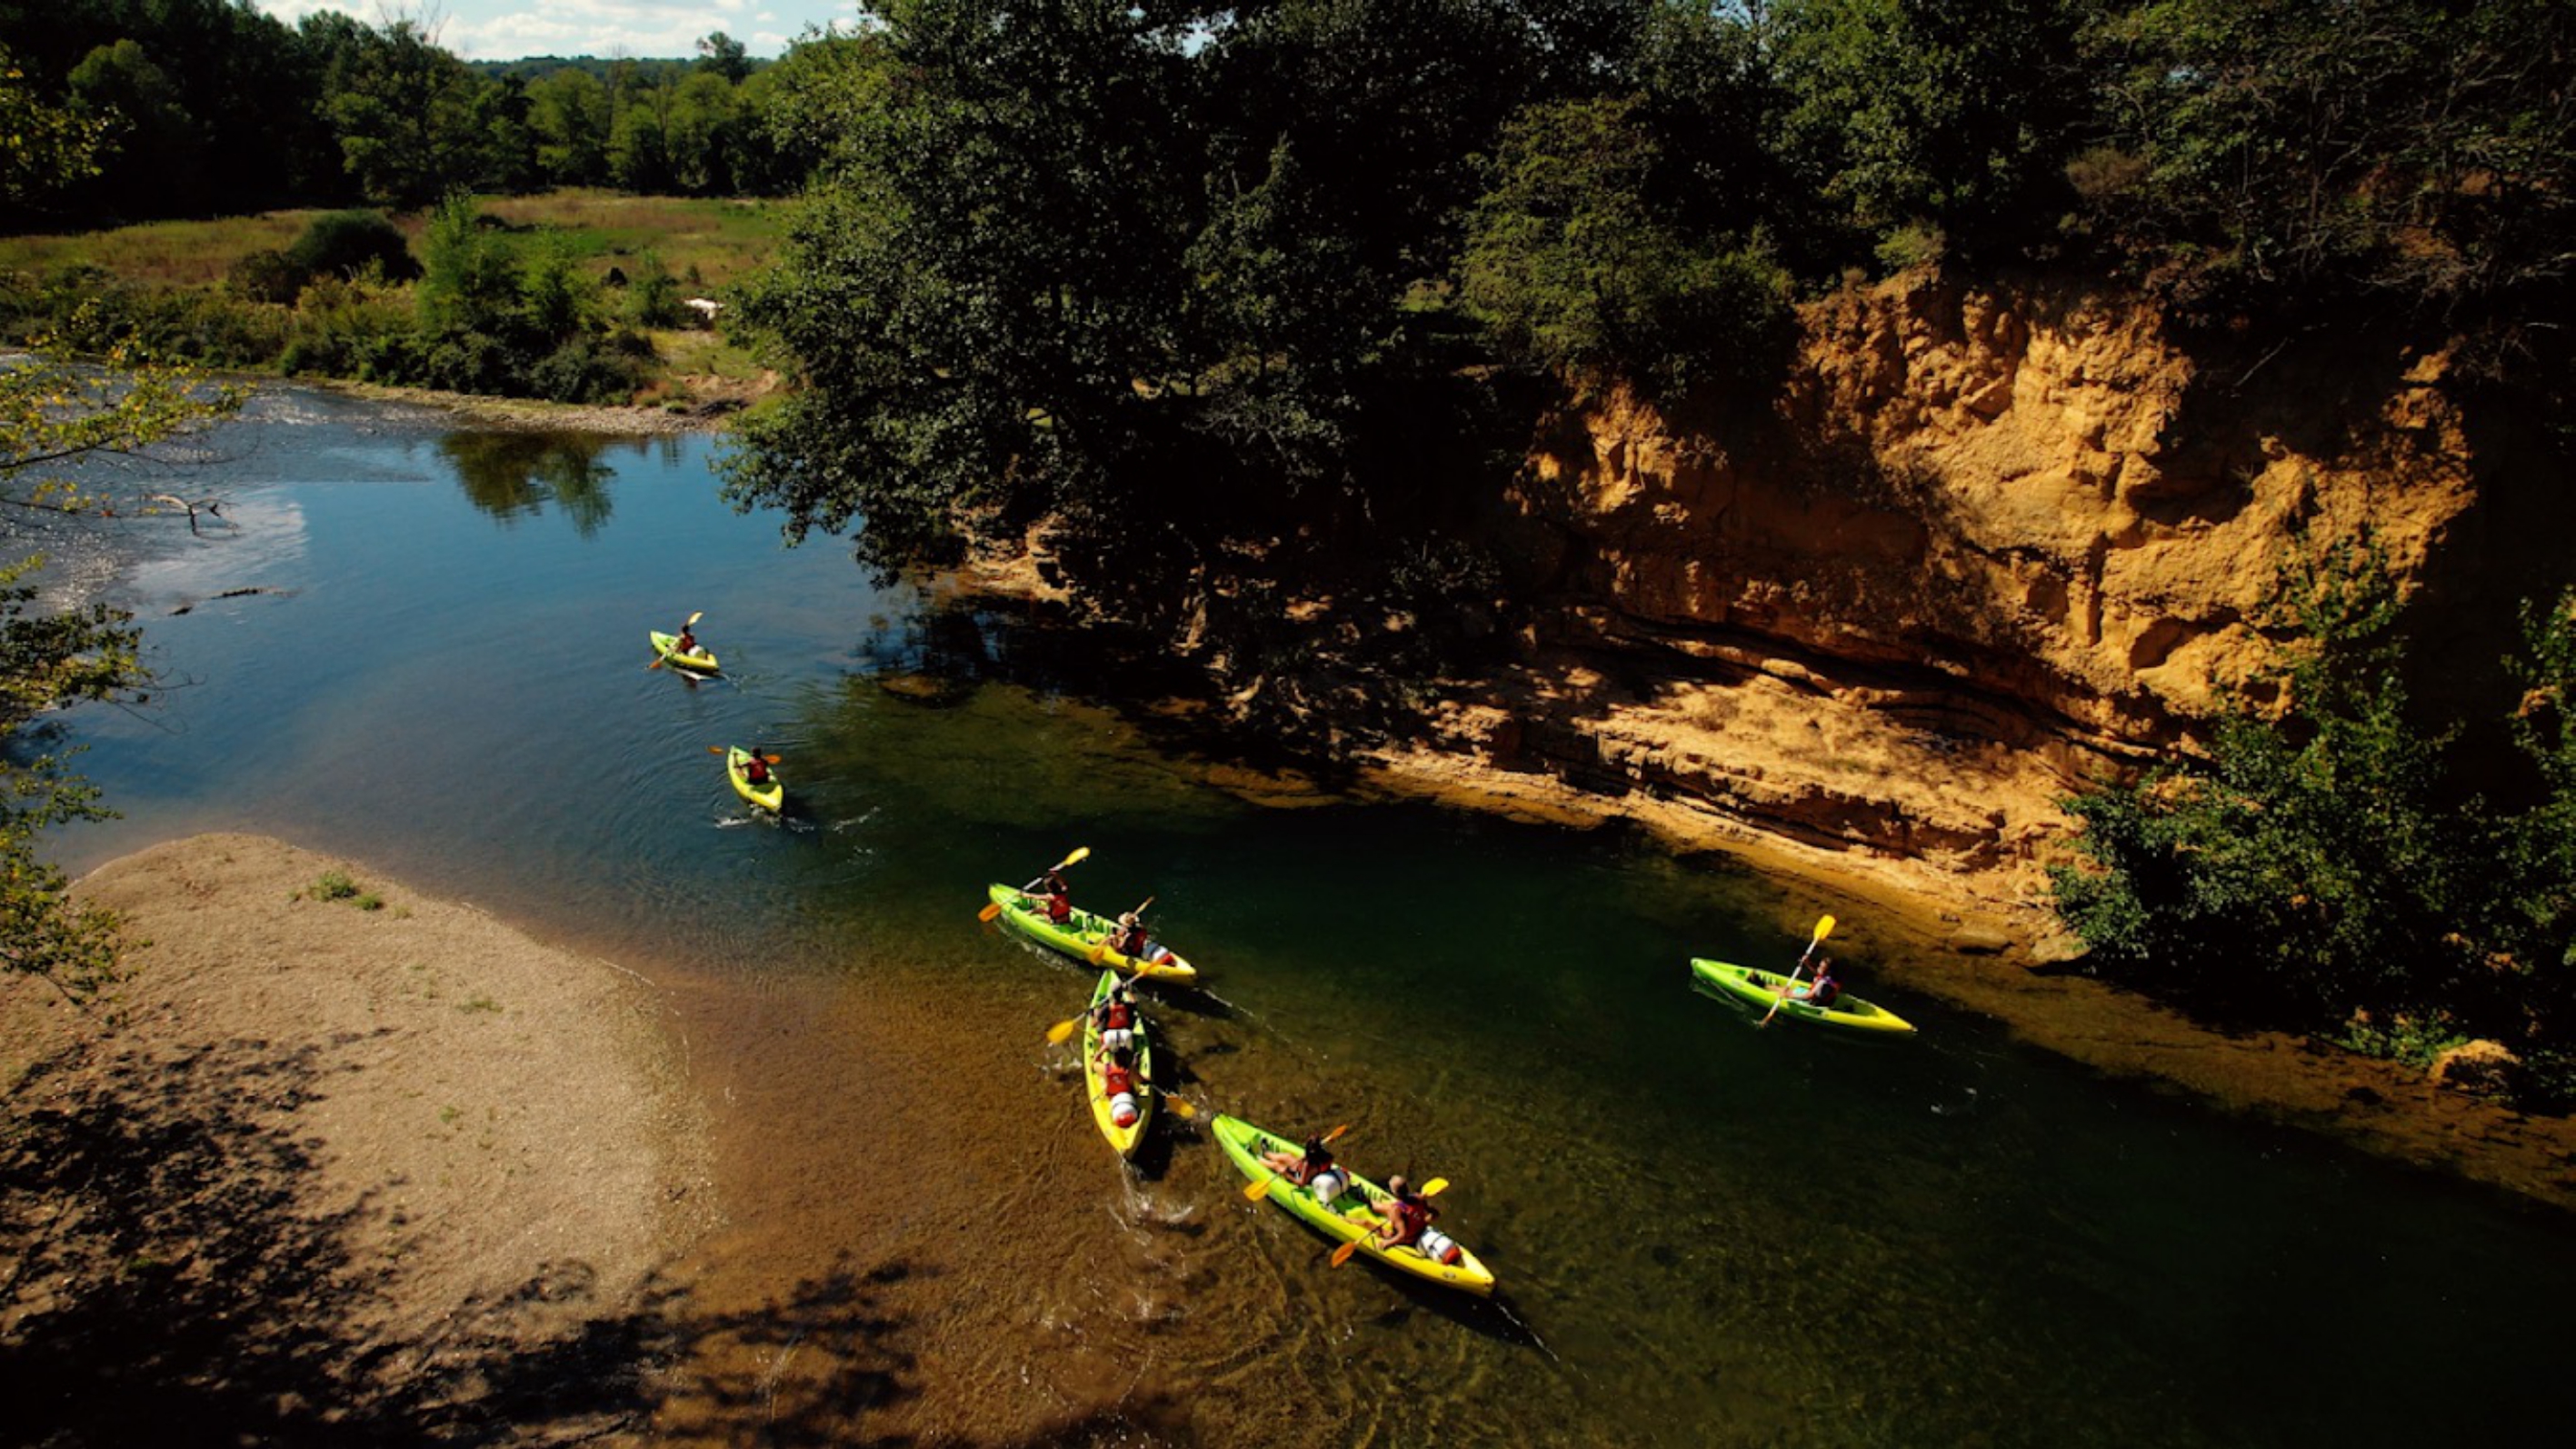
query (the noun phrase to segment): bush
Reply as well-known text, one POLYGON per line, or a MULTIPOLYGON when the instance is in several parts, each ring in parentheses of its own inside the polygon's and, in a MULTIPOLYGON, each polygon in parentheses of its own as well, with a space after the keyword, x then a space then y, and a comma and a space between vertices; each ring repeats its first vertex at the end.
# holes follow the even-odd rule
POLYGON ((326 214, 312 222, 285 255, 306 277, 325 274, 354 280, 374 267, 388 280, 407 280, 421 276, 421 268, 412 256, 402 232, 377 211, 351 210, 326 214))
POLYGON ((226 285, 237 295, 251 301, 292 305, 302 292, 309 274, 284 251, 264 249, 249 253, 237 260, 228 271, 226 285))

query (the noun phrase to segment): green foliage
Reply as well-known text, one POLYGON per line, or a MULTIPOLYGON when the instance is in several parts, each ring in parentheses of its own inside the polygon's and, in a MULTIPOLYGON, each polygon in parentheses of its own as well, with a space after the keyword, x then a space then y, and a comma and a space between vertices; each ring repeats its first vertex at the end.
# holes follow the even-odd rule
POLYGON ((2463 983, 2474 960, 2456 929, 2474 909, 2468 867, 2477 839, 2443 787, 2443 736, 2425 737, 2408 717, 2392 632, 2398 601, 2375 552, 2345 541, 2285 572, 2273 622, 2291 634, 2280 661, 2261 681, 2283 700, 2277 722, 2238 703, 2219 718, 2206 767, 2155 771, 2133 788, 2090 791, 2067 803, 2086 828, 2076 843, 2096 868, 2053 872, 2059 914, 2110 964, 2185 996, 2209 996, 2314 1025, 2338 1023, 2358 1008, 2407 1007, 2440 1000, 2463 983))
POLYGON ((34 205, 98 171, 99 155, 107 140, 108 119, 39 100, 34 82, 5 45, 0 45, 0 134, 8 143, 0 146, 0 200, 15 208, 34 205))
POLYGON ((402 209, 418 208, 476 180, 483 167, 482 140, 472 125, 477 81, 456 57, 437 46, 414 20, 396 19, 378 31, 367 31, 334 60, 327 102, 349 173, 370 201, 402 209))
POLYGON ((351 280, 372 271, 387 280, 400 281, 420 276, 421 269, 400 229, 378 211, 344 210, 316 217, 287 251, 288 259, 308 277, 325 274, 351 280))
POLYGON ((2116 241, 2155 260, 2167 285, 2213 309, 2264 301, 2329 302, 2363 288, 2448 310, 2465 301, 2531 306, 2546 294, 2563 306, 2576 213, 2576 116, 2565 103, 2569 54, 2576 53, 2576 10, 2553 0, 2482 0, 2469 4, 2374 0, 2322 6, 2287 0, 2162 0, 2109 10, 2091 31, 2090 47, 2102 57, 2104 145, 2090 160, 2094 224, 2116 241))
POLYGON ((334 870, 323 874, 306 888, 305 895, 312 899, 322 901, 350 900, 358 896, 361 889, 346 872, 334 870))
POLYGON ((1537 105, 1506 124, 1485 195, 1473 208, 1462 266, 1464 302, 1509 350, 1561 371, 1625 369, 1667 391, 1699 378, 1730 375, 1767 381, 1784 362, 1793 330, 1786 280, 1758 235, 1713 247, 1695 245, 1651 204, 1646 185, 1660 158, 1635 100, 1588 100, 1537 105))
POLYGON ((2053 218, 2063 160, 2072 148, 2086 98, 2073 41, 2082 5, 2072 0, 1787 0, 1773 8, 1773 65, 1791 104, 1783 120, 1783 148, 1812 181, 1865 228, 1883 229, 1928 222, 1960 240, 2009 234, 2036 215, 2053 218))
POLYGON ((685 325, 695 316, 685 305, 679 284, 666 267, 657 251, 647 250, 639 258, 629 282, 625 300, 625 317, 632 325, 641 328, 673 328, 685 325))
MULTIPOLYGON (((126 699, 148 683, 129 616, 102 606, 40 611, 29 577, 44 560, 32 557, 0 567, 0 969, 41 976, 75 999, 90 996, 113 980, 118 933, 112 915, 68 900, 63 873, 35 853, 36 832, 63 821, 104 818, 96 791, 66 771, 63 755, 26 748, 43 713, 75 702, 126 699)), ((207 389, 192 374, 113 354, 104 368, 75 366, 41 352, 0 369, 0 504, 58 511, 107 511, 109 501, 43 476, 50 467, 96 451, 134 451, 202 426, 240 406, 239 391, 207 389)))
POLYGON ((2409 716, 2394 636, 2398 604, 2376 554, 2347 541, 2286 572, 2275 618, 2286 638, 2278 664, 2248 686, 2278 698, 2277 719, 2238 702, 2220 718, 2205 765, 2156 771, 2134 785, 2090 790, 2066 803, 2086 827, 2076 843, 2089 864, 2052 871, 2058 912, 2113 971, 2214 1008, 2330 1032, 2365 1050, 2413 1058, 2468 1034, 2561 1051, 2576 1020, 2576 784, 2576 746, 2559 703, 2576 683, 2576 591, 2530 616, 2526 656, 2516 661, 2529 689, 2510 723, 2541 775, 2541 788, 2517 810, 2466 798, 2448 771, 2449 731, 2429 735, 2409 716))

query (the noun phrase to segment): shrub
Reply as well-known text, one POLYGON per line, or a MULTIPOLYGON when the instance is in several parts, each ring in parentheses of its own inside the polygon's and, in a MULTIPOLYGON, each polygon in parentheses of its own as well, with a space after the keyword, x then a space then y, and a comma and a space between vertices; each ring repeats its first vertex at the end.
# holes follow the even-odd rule
POLYGON ((226 285, 237 295, 251 301, 292 305, 302 292, 309 274, 284 251, 264 248, 247 254, 237 260, 228 271, 226 285))
POLYGON ((351 210, 326 214, 314 220, 287 252, 287 258, 307 276, 327 274, 346 279, 356 278, 376 267, 387 280, 408 280, 422 274, 401 231, 377 211, 351 210))

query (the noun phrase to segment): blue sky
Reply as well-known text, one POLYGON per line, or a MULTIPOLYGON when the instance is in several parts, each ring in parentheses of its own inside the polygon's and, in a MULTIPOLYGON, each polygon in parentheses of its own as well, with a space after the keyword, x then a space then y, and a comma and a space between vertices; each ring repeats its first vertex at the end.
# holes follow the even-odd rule
POLYGON ((260 9, 290 23, 315 10, 340 10, 372 26, 403 15, 428 17, 442 46, 468 60, 504 60, 536 55, 666 57, 693 56, 695 40, 718 29, 742 42, 753 56, 775 57, 806 28, 836 21, 846 28, 857 19, 856 0, 435 0, 431 3, 388 4, 375 0, 255 0, 260 9))

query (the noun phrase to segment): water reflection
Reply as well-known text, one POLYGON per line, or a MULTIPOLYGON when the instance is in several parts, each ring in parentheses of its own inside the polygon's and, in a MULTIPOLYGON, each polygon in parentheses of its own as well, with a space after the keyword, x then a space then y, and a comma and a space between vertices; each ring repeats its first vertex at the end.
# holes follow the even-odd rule
POLYGON ((453 467, 466 496, 478 509, 506 523, 538 514, 550 499, 584 539, 592 536, 607 522, 613 507, 608 484, 614 472, 601 456, 612 447, 623 445, 641 453, 642 443, 595 434, 514 432, 457 432, 439 439, 438 451, 453 467))

